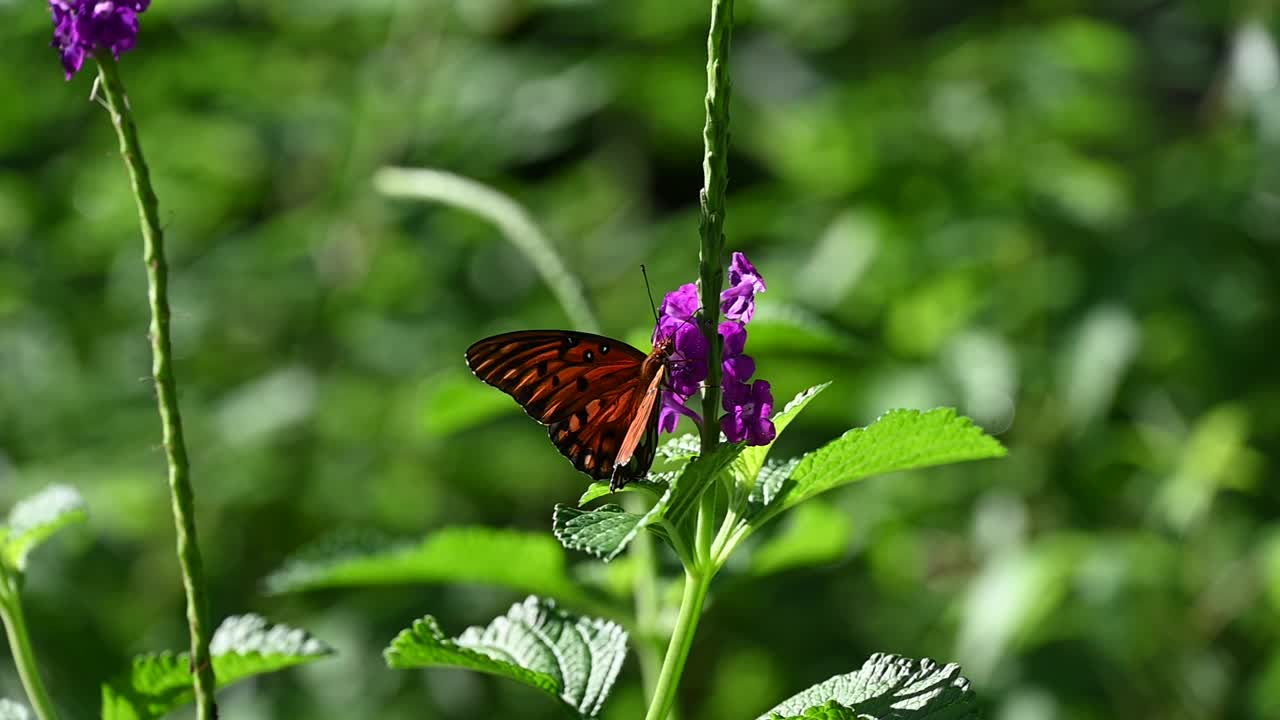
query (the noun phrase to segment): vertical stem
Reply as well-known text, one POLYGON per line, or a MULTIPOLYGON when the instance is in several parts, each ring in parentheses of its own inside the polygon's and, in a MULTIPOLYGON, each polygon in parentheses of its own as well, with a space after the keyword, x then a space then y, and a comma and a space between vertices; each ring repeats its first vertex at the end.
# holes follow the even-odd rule
MULTIPOLYGON (((703 421, 700 451, 704 456, 715 450, 719 440, 721 340, 718 333, 719 317, 719 298, 723 281, 724 216, 726 203, 729 102, 729 54, 732 24, 733 0, 711 0, 711 17, 708 39, 707 90, 705 102, 706 118, 704 129, 704 186, 700 194, 700 281, 701 301, 700 326, 709 347, 708 372, 703 399, 703 421)), ((674 704, 679 683, 715 569, 710 560, 715 509, 716 487, 710 483, 700 501, 693 564, 686 567, 685 584, 677 623, 670 640, 646 720, 666 720, 674 704)))
MULTIPOLYGON (((653 536, 648 532, 641 532, 633 540, 629 549, 634 569, 633 591, 634 595, 636 620, 636 651, 640 665, 642 685, 646 697, 651 697, 655 688, 660 668, 662 648, 658 625, 660 614, 653 536)), ((630 509, 635 503, 631 498, 627 503, 630 509)))
POLYGON ((708 38, 707 91, 705 101, 706 117, 703 134, 705 150, 703 164, 704 186, 700 193, 700 246, 701 326, 709 347, 707 379, 703 405, 704 422, 701 437, 701 454, 706 455, 717 446, 719 438, 719 425, 715 420, 720 416, 721 340, 718 333, 719 315, 719 298, 723 282, 722 258, 724 242, 725 195, 728 181, 727 158, 729 139, 729 99, 730 95, 729 56, 732 24, 733 0, 712 0, 710 27, 708 38))
POLYGON ((666 720, 674 705, 678 686, 702 610, 710 583, 710 575, 687 570, 685 578, 680 611, 663 663, 654 695, 644 720, 666 720))
POLYGON ((187 617, 190 631, 191 661, 198 720, 212 720, 218 716, 214 700, 215 680, 209 649, 210 629, 208 605, 205 593, 202 561, 197 540, 193 493, 179 407, 170 340, 170 313, 167 296, 168 272, 164 254, 163 237, 158 214, 158 202, 152 187, 126 93, 113 58, 108 51, 96 53, 100 71, 99 78, 120 143, 120 149, 129 173, 140 217, 151 312, 150 338, 153 356, 153 371, 163 432, 176 535, 177 552, 187 599, 187 617))
POLYGON ((29 701, 39 720, 56 720, 57 714, 41 676, 27 630, 20 597, 19 579, 14 571, 0 562, 0 617, 3 621, 12 655, 29 701))

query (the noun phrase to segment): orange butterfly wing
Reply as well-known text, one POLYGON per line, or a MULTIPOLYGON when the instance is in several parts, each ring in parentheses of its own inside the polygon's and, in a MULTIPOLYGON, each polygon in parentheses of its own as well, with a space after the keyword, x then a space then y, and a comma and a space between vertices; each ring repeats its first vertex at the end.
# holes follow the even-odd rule
POLYGON ((534 330, 502 334, 476 342, 465 353, 468 365, 479 379, 511 395, 531 417, 548 426, 549 437, 558 449, 580 470, 597 479, 611 479, 615 488, 646 474, 653 461, 657 432, 658 394, 664 363, 647 361, 650 357, 628 344, 595 334, 553 330, 534 330))

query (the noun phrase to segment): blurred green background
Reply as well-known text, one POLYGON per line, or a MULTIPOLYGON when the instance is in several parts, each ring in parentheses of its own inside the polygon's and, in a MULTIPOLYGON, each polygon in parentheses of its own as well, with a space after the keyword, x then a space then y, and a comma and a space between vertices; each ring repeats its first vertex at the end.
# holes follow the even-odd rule
MULTIPOLYGON (((739 720, 882 651, 961 662, 993 720, 1280 718, 1280 502, 1272 459, 1280 432, 1280 382, 1275 359, 1280 259, 1280 68, 1267 1, 1045 0, 957 3, 874 0, 741 0, 735 37, 729 247, 748 252, 769 282, 751 344, 780 402, 817 381, 836 380, 780 443, 790 453, 811 448, 891 407, 956 406, 1010 446, 1009 459, 875 479, 832 494, 813 512, 770 528, 804 539, 808 562, 747 557, 719 580, 682 688, 685 717, 739 720)), ((575 500, 585 483, 514 404, 466 375, 462 350, 491 332, 568 323, 543 281, 491 225, 451 208, 379 196, 370 177, 383 164, 441 167, 495 186, 527 206, 585 285, 608 335, 644 338, 651 315, 637 266, 645 262, 657 290, 695 279, 707 3, 684 0, 163 0, 144 14, 140 46, 121 61, 168 229, 178 367, 214 616, 252 611, 309 629, 339 649, 339 657, 241 685, 224 695, 224 718, 553 718, 560 709, 530 689, 457 671, 389 672, 378 653, 412 618, 432 612, 451 633, 499 614, 518 596, 479 587, 405 587, 267 597, 259 582, 297 548, 340 529, 373 528, 410 537, 460 523, 549 531, 551 505, 575 500)), ((145 291, 136 214, 106 112, 90 100, 91 74, 63 82, 44 2, 4 0, 0 11, 0 500, 4 505, 53 481, 73 484, 87 496, 92 521, 40 551, 28 581, 29 618, 52 692, 71 718, 96 715, 99 684, 140 652, 185 646, 183 610, 149 369, 145 291)), ((606 717, 639 717, 639 675, 631 658, 606 717)), ((10 662, 0 663, 0 696, 23 697, 10 662)), ((578 556, 584 577, 599 577, 600 567, 578 556)))

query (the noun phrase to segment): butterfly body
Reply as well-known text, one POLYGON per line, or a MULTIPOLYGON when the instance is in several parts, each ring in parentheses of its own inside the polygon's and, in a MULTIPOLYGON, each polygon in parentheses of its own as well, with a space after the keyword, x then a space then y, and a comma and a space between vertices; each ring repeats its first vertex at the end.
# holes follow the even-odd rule
POLYGON ((612 490, 645 476, 652 464, 657 440, 658 401, 673 348, 670 340, 660 340, 649 355, 623 342, 595 334, 558 330, 525 330, 493 336, 476 342, 466 352, 467 365, 478 378, 512 396, 530 416, 547 427, 552 443, 581 471, 598 480, 608 479, 612 490))

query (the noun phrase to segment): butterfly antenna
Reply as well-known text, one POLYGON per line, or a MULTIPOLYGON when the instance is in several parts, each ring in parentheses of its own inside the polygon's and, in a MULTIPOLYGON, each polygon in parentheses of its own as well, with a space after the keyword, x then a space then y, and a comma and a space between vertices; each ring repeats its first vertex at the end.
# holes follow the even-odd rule
POLYGON ((658 322, 658 316, 654 302, 650 284, 647 275, 647 271, 645 265, 641 264, 640 268, 643 276, 646 289, 650 302, 655 322, 655 326, 658 322))

